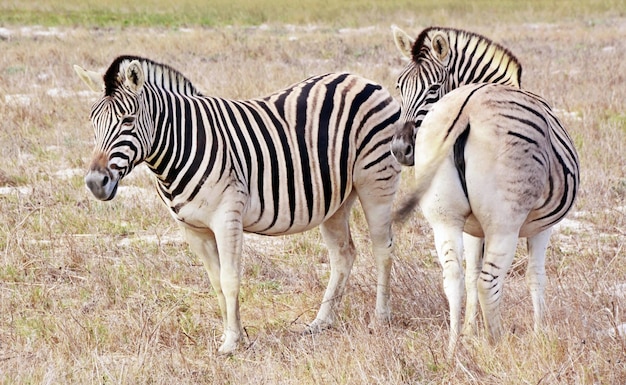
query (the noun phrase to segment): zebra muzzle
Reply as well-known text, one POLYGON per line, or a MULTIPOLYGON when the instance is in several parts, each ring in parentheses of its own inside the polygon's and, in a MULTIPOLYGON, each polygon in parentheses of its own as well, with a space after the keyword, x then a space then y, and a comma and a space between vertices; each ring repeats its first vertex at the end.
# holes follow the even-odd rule
POLYGON ((400 164, 407 166, 414 166, 414 133, 415 123, 411 122, 406 122, 395 134, 392 140, 391 147, 391 151, 393 155, 400 164))
POLYGON ((113 199, 116 195, 118 183, 118 179, 106 164, 106 158, 99 156, 101 157, 96 157, 92 163, 90 168, 85 178, 85 184, 87 187, 96 198, 100 200, 107 201, 113 199))

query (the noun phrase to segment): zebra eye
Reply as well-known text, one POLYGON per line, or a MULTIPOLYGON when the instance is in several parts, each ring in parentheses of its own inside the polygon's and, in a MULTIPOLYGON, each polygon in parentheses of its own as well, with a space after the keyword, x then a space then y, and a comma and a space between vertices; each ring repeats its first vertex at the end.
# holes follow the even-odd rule
POLYGON ((441 85, 439 84, 434 84, 430 86, 428 90, 428 93, 436 93, 441 87, 441 85))
POLYGON ((122 125, 128 126, 132 125, 135 121, 135 117, 131 116, 127 116, 123 118, 121 124, 122 122, 122 125))

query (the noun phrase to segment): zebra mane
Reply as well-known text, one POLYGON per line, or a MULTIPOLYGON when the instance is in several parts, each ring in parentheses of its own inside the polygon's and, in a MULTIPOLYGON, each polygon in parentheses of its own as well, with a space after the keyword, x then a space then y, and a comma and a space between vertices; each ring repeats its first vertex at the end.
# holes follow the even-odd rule
POLYGON ((477 41, 478 45, 495 48, 495 51, 500 52, 506 57, 510 59, 511 64, 513 64, 514 68, 517 72, 517 79, 521 83, 522 67, 520 62, 510 50, 484 36, 471 32, 459 29, 433 26, 425 29, 419 34, 414 43, 411 50, 412 60, 418 64, 420 60, 428 58, 428 54, 431 49, 430 42, 433 36, 437 32, 444 33, 448 38, 449 43, 452 37, 456 37, 456 40, 461 42, 461 46, 466 46, 469 41, 477 41))
POLYGON ((130 62, 136 60, 141 63, 144 70, 146 83, 157 85, 164 88, 175 89, 179 90, 183 89, 192 94, 201 95, 193 85, 190 80, 177 70, 165 64, 159 63, 147 58, 129 55, 123 55, 116 58, 109 67, 104 75, 105 95, 110 96, 121 86, 124 78, 122 72, 130 62))

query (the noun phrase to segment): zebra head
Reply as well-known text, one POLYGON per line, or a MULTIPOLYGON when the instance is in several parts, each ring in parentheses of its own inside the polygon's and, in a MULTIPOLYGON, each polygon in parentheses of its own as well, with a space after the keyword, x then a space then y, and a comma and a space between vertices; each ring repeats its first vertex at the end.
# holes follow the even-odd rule
POLYGON ((150 136, 146 129, 146 122, 140 125, 142 121, 142 94, 145 78, 141 63, 136 60, 117 58, 104 76, 92 71, 88 71, 79 66, 74 66, 76 73, 92 90, 102 93, 102 97, 92 105, 90 117, 95 133, 95 146, 92 158, 85 180, 86 185, 95 197, 101 200, 109 200, 115 197, 119 181, 144 159, 150 136))
POLYGON ((401 73, 398 78, 397 85, 401 95, 402 120, 418 122, 422 120, 427 111, 423 107, 428 107, 442 97, 449 89, 450 72, 449 68, 451 53, 447 37, 440 32, 433 35, 421 33, 417 41, 412 39, 408 34, 394 26, 393 30, 395 43, 400 52, 411 61, 401 73))
POLYGON ((392 29, 395 43, 401 54, 411 60, 398 77, 397 86, 401 95, 401 121, 406 122, 397 132, 392 141, 392 152, 399 162, 406 165, 413 165, 413 142, 423 119, 433 104, 446 94, 459 86, 474 83, 497 83, 520 87, 521 66, 516 58, 505 48, 478 34, 450 28, 432 27, 423 30, 415 40, 402 30, 394 26, 392 29))
POLYGON ((405 32, 394 26, 393 31, 395 43, 401 54, 412 60, 398 77, 397 86, 400 92, 401 104, 401 115, 400 120, 406 122, 399 127, 392 140, 391 149, 393 154, 400 163, 407 166, 412 166, 414 162, 413 143, 420 124, 431 105, 443 96, 448 73, 447 67, 450 61, 450 49, 444 35, 440 34, 434 36, 420 35, 421 41, 419 45, 405 32), (423 41, 428 37, 428 42, 423 41))

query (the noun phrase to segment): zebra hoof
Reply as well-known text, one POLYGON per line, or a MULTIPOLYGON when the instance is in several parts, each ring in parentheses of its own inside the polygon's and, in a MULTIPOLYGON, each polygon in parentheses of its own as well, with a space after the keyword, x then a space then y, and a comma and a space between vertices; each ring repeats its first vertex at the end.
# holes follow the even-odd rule
POLYGON ((319 319, 315 319, 311 324, 306 327, 302 333, 303 335, 307 335, 316 334, 322 332, 331 328, 332 327, 332 323, 319 319))
POLYGON ((229 331, 227 331, 222 335, 223 340, 223 344, 219 347, 218 352, 219 355, 231 355, 238 349, 239 343, 242 338, 242 334, 229 331))

